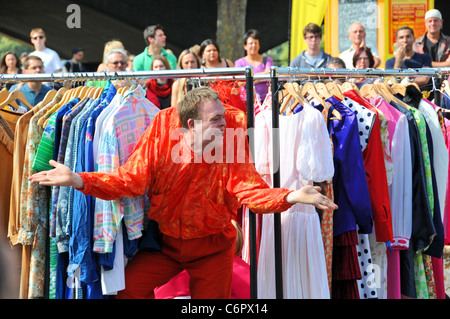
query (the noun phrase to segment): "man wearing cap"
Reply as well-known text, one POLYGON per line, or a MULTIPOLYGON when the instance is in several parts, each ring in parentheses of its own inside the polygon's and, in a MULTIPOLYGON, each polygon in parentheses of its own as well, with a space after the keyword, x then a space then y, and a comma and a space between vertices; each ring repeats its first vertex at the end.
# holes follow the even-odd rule
POLYGON ((416 40, 413 47, 414 51, 418 53, 426 53, 432 56, 432 67, 446 67, 450 66, 450 38, 442 33, 443 20, 440 11, 433 9, 427 12, 425 16, 425 25, 427 32, 421 37, 416 40))

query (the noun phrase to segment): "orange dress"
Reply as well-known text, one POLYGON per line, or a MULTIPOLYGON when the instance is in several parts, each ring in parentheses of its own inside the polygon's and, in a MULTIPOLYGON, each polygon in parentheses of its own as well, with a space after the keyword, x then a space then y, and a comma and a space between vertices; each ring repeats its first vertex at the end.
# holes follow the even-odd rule
POLYGON ((159 112, 152 123, 143 135, 126 163, 110 174, 96 172, 80 173, 84 183, 83 193, 107 200, 137 196, 147 191, 151 204, 148 217, 158 222, 160 231, 164 234, 176 238, 188 239, 199 238, 218 233, 230 225, 232 219, 236 218, 236 211, 243 203, 256 213, 264 213, 283 212, 292 206, 284 199, 291 191, 283 188, 271 189, 256 170, 249 151, 248 141, 246 137, 246 118, 244 112, 225 104, 227 128, 222 148, 212 150, 208 156, 199 156, 183 148, 184 141, 181 131, 181 125, 175 106, 159 112))

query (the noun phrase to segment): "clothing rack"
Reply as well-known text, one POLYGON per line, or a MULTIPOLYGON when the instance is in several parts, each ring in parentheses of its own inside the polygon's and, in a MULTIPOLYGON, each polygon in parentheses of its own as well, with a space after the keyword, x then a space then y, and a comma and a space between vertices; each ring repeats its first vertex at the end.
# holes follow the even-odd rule
MULTIPOLYGON (((183 78, 210 80, 238 80, 246 82, 247 105, 247 128, 254 128, 254 93, 252 84, 254 80, 265 80, 270 81, 272 92, 272 117, 273 128, 279 128, 278 116, 280 104, 278 98, 278 86, 280 82, 285 81, 308 80, 312 77, 322 79, 330 79, 334 77, 385 77, 390 76, 403 77, 427 76, 434 79, 441 80, 450 74, 450 68, 397 69, 393 70, 375 69, 336 69, 322 68, 318 69, 272 67, 269 74, 254 74, 253 69, 248 66, 244 68, 224 68, 179 70, 145 71, 99 72, 58 73, 46 74, 18 74, 14 75, 0 74, 0 83, 38 81, 47 82, 64 81, 132 79, 183 78)), ((252 299, 257 299, 257 272, 256 217, 254 213, 250 212, 249 217, 250 259, 250 295, 252 299)), ((283 298, 281 242, 281 214, 274 214, 276 285, 276 295, 278 299, 283 298)), ((279 163, 279 150, 280 144, 277 130, 273 129, 273 151, 274 163, 279 163)), ((273 177, 273 187, 280 187, 280 175, 278 170, 273 177)), ((254 154, 253 136, 248 136, 252 154, 254 154)), ((252 134, 253 130, 248 130, 248 134, 252 134)))
MULTIPOLYGON (((248 128, 254 127, 254 110, 253 89, 254 73, 252 67, 248 66, 241 68, 211 68, 172 70, 150 71, 133 71, 111 72, 88 72, 66 73, 36 74, 17 74, 13 75, 5 74, 0 74, 0 83, 37 81, 46 82, 80 81, 95 80, 139 79, 147 80, 149 79, 174 78, 184 78, 201 79, 206 78, 220 80, 235 80, 239 78, 246 82, 247 106, 247 124, 248 128)), ((250 284, 251 298, 256 299, 257 268, 256 239, 256 215, 250 212, 249 218, 250 254, 250 284)), ((254 152, 254 144, 249 142, 252 154, 254 152)), ((253 134, 253 130, 248 130, 249 134, 253 134)), ((252 141, 252 136, 248 136, 249 140, 252 141)))
MULTIPOLYGON (((279 88, 279 83, 286 81, 296 81, 305 80, 309 81, 311 78, 328 79, 335 77, 385 77, 389 76, 398 77, 409 77, 424 76, 431 77, 434 83, 441 80, 450 73, 450 68, 397 69, 392 70, 376 69, 339 69, 319 68, 321 69, 293 68, 289 67, 285 68, 273 66, 270 71, 270 75, 255 75, 255 79, 267 78, 271 80, 272 100, 272 116, 273 163, 280 163, 280 142, 278 133, 279 123, 279 116, 280 103, 278 98, 279 88)), ((280 214, 274 214, 274 221, 275 266, 276 288, 276 299, 283 299, 282 254, 281 227, 281 218, 280 214)), ((280 187, 280 174, 279 169, 273 173, 273 188, 280 187)), ((436 101, 440 101, 440 91, 437 86, 434 90, 436 101)))

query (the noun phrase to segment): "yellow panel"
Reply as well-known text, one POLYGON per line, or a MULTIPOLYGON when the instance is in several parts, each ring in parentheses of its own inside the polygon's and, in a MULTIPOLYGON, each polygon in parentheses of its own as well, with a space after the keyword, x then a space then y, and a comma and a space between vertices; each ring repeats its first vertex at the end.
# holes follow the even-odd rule
POLYGON ((292 0, 291 11, 291 25, 290 48, 290 54, 291 60, 307 48, 303 36, 303 28, 310 23, 315 23, 321 25, 323 21, 325 12, 328 5, 328 0, 292 0))

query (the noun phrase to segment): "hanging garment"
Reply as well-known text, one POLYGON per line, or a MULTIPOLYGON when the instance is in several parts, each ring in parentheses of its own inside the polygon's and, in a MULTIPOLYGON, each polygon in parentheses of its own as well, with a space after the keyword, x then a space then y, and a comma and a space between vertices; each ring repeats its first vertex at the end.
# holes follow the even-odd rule
POLYGON ((366 148, 363 152, 364 163, 370 195, 372 202, 372 210, 374 221, 374 225, 377 241, 384 242, 392 240, 392 221, 387 180, 383 152, 380 128, 380 121, 376 109, 366 100, 361 97, 354 90, 344 91, 345 96, 362 105, 376 114, 374 125, 371 133, 371 137, 366 148))
POLYGON ((356 115, 347 107, 334 97, 332 97, 326 100, 342 115, 343 120, 333 120, 328 122, 328 126, 334 147, 334 161, 335 173, 333 179, 333 185, 335 192, 336 203, 339 208, 335 211, 334 226, 334 236, 340 235, 350 230, 356 230, 357 223, 361 232, 368 234, 372 232, 373 222, 371 204, 364 167, 359 136, 359 132, 356 115), (360 196, 351 196, 356 193, 360 196))
POLYGON ((405 115, 393 107, 379 96, 368 100, 377 108, 382 111, 388 121, 389 140, 394 173, 392 182, 389 186, 389 191, 392 217, 393 239, 390 244, 392 248, 386 251, 387 255, 387 299, 401 299, 400 274, 400 254, 399 250, 408 249, 412 225, 412 182, 411 151, 408 122, 405 115))
MULTIPOLYGON (((282 163, 275 166, 271 158, 271 132, 272 122, 271 110, 262 111, 257 116, 255 123, 255 144, 259 146, 255 151, 255 164, 260 174, 271 174, 275 169, 280 169, 280 186, 293 190, 297 189, 314 181, 319 182, 330 180, 334 173, 330 140, 322 114, 308 104, 300 113, 290 116, 280 116, 280 146, 282 163)), ((322 298, 330 298, 323 243, 321 233, 319 217, 313 206, 297 204, 281 215, 282 224, 283 260, 283 294, 286 299, 296 298, 313 299, 322 298)), ((264 218, 258 265, 258 296, 262 298, 273 298, 275 274, 273 272, 273 238, 268 236, 273 228, 273 216, 267 214, 264 218)))
POLYGON ((0 113, 0 155, 2 159, 2 169, 0 175, 0 179, 2 182, 2 186, 0 192, 0 236, 5 240, 8 230, 8 222, 9 218, 11 190, 13 166, 14 133, 14 131, 0 113))
POLYGON ((51 109, 58 100, 54 100, 38 111, 30 120, 27 142, 21 189, 20 226, 18 235, 19 241, 22 245, 32 246, 30 253, 30 262, 28 298, 44 298, 44 282, 41 278, 45 278, 46 245, 48 218, 48 188, 34 183, 29 183, 28 177, 36 172, 31 167, 35 157, 38 144, 42 135, 43 129, 42 125, 39 125, 38 121, 45 118, 49 109, 51 109))
POLYGON ((440 209, 442 216, 445 209, 445 201, 447 186, 447 173, 449 166, 449 156, 440 124, 438 116, 431 102, 425 99, 419 103, 419 110, 427 121, 428 126, 432 135, 433 143, 433 150, 434 158, 433 163, 437 181, 437 193, 438 191, 440 209))
MULTIPOLYGON (((379 287, 379 282, 375 282, 375 275, 381 278, 380 274, 374 274, 374 267, 372 255, 369 238, 370 235, 357 231, 358 240, 357 249, 359 262, 362 278, 358 280, 359 295, 361 299, 378 298, 376 287, 379 287)), ((360 141, 361 151, 363 152, 366 148, 369 142, 371 132, 375 123, 376 114, 358 103, 345 96, 342 102, 345 105, 354 113, 357 119, 360 141)))
MULTIPOLYGON (((102 136, 99 144, 98 163, 98 172, 111 172, 120 166, 124 164, 132 152, 140 137, 153 120, 159 109, 145 98, 145 93, 140 86, 135 91, 128 91, 121 101, 119 105, 111 107, 111 111, 103 123, 103 127, 102 136)), ((122 218, 124 218, 127 232, 130 239, 136 239, 142 236, 142 231, 144 211, 144 194, 134 198, 124 198, 120 200, 109 203, 105 206, 100 205, 100 203, 107 204, 104 202, 96 202, 95 220, 99 222, 94 227, 94 251, 101 252, 112 252, 111 244, 114 239, 122 218)))
POLYGON ((334 195, 338 208, 335 212, 333 224, 334 228, 332 297, 336 299, 347 298, 360 298, 359 287, 356 282, 362 278, 357 252, 358 239, 357 228, 361 234, 368 234, 372 232, 373 223, 371 203, 363 161, 357 115, 334 96, 326 101, 341 114, 343 120, 328 120, 328 126, 334 147, 334 158, 335 174, 333 178, 334 195), (360 196, 350 196, 356 191, 360 196))
POLYGON ((393 101, 389 103, 407 117, 410 137, 411 161, 412 172, 421 172, 412 175, 413 180, 412 185, 413 189, 412 218, 412 227, 409 245, 406 249, 400 251, 401 294, 406 297, 413 298, 417 297, 415 286, 414 259, 415 252, 420 252, 428 246, 430 238, 434 233, 434 228, 430 216, 429 210, 430 210, 426 191, 424 166, 422 158, 421 143, 417 124, 412 114, 409 110, 393 101))

